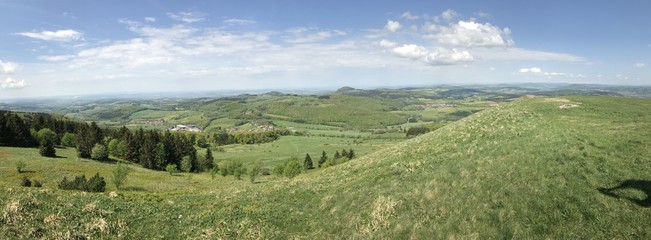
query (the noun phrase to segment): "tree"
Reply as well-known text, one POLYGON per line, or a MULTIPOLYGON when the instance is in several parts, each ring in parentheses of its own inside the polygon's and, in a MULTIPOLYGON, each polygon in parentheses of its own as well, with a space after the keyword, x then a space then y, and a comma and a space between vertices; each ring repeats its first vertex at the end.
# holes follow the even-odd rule
POLYGON ((176 164, 168 164, 165 168, 166 171, 172 176, 178 172, 178 169, 176 164))
POLYGON ((293 157, 285 164, 285 166, 283 172, 284 177, 293 178, 301 173, 303 169, 302 165, 297 158, 293 157))
POLYGON ((40 155, 46 157, 55 157, 56 155, 56 151, 54 147, 54 143, 52 142, 51 138, 47 137, 42 139, 39 151, 40 155))
POLYGON ((124 140, 120 140, 119 139, 118 144, 115 150, 115 154, 116 156, 124 159, 126 156, 127 146, 125 141, 124 140))
POLYGON ((201 148, 207 148, 208 146, 208 144, 205 136, 203 136, 199 137, 196 141, 196 145, 201 148))
POLYGON ((249 171, 249 175, 251 183, 254 183, 256 178, 260 173, 262 168, 262 164, 260 161, 256 161, 256 162, 249 171))
POLYGON ((313 168, 313 163, 311 158, 309 154, 310 153, 306 154, 304 161, 304 167, 306 170, 309 169, 313 169, 314 167, 313 168))
POLYGON ((112 180, 114 185, 115 185, 117 190, 120 190, 120 187, 126 182, 129 171, 129 168, 123 164, 119 163, 118 163, 112 172, 113 178, 112 180))
POLYGON ((77 143, 77 137, 75 134, 66 132, 63 136, 60 141, 62 146, 69 147, 75 147, 77 143))
POLYGON ((336 160, 340 158, 341 156, 339 152, 337 150, 334 155, 334 159, 336 160))
POLYGON ((210 148, 206 148, 206 154, 204 158, 199 158, 198 165, 198 170, 201 171, 207 171, 211 170, 214 166, 214 162, 213 164, 214 159, 212 155, 212 152, 210 148))
POLYGON ((160 142, 156 144, 155 149, 154 163, 156 167, 156 169, 162 169, 166 166, 168 157, 167 155, 167 151, 164 144, 160 142))
POLYGON ((108 150, 110 155, 119 156, 119 154, 117 154, 118 150, 118 146, 120 141, 121 140, 113 138, 115 139, 111 139, 108 144, 108 150))
POLYGON ((321 156, 318 162, 318 167, 320 168, 328 159, 327 155, 325 151, 323 151, 321 156))
POLYGON ((92 149, 91 154, 91 159, 98 160, 100 161, 107 160, 109 155, 108 152, 107 148, 103 145, 98 143, 96 143, 92 149))
POLYGON ((341 153, 341 157, 349 158, 349 154, 347 150, 345 149, 343 149, 341 153))
POLYGON ((182 158, 181 165, 181 171, 186 172, 191 172, 193 167, 193 164, 190 156, 185 156, 182 158))
POLYGON ((46 138, 55 145, 58 143, 58 137, 56 133, 48 128, 44 128, 40 130, 37 132, 38 141, 41 142, 46 138))
POLYGON ((354 150, 351 148, 348 152, 348 157, 349 159, 353 159, 355 156, 354 150))

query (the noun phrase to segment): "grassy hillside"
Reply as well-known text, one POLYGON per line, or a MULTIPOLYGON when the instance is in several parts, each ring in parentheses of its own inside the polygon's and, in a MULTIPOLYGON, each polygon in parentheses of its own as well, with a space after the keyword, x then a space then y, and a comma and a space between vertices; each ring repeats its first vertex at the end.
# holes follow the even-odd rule
MULTIPOLYGON (((174 186, 200 184, 205 187, 188 190, 146 188, 141 192, 123 191, 116 198, 103 194, 86 194, 49 189, 31 189, 12 187, 0 193, 0 205, 3 209, 0 231, 5 238, 29 237, 60 238, 82 236, 106 238, 258 238, 299 239, 376 238, 382 239, 501 238, 602 239, 607 238, 650 239, 651 203, 651 101, 610 97, 581 97, 545 98, 529 97, 483 111, 433 132, 337 166, 304 174, 292 180, 271 178, 255 185, 226 178, 211 179, 198 174, 186 182, 173 181, 174 186)), ((2 148, 2 179, 16 179, 14 169, 7 165, 17 156, 10 152, 19 150, 2 148)), ((109 164, 98 164, 97 168, 110 168, 109 164)), ((51 164, 46 169, 57 169, 59 164, 51 164)))

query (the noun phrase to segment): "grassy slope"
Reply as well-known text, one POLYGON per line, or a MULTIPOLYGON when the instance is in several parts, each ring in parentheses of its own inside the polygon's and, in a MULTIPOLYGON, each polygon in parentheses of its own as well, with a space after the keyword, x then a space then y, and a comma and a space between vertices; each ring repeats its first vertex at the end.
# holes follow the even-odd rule
MULTIPOLYGON (((122 193, 115 199, 102 194, 81 194, 56 190, 14 189, 0 193, 0 206, 4 206, 1 231, 6 237, 25 236, 54 237, 58 234, 86 235, 104 237, 114 236, 150 238, 160 236, 177 237, 238 238, 380 238, 384 239, 497 238, 650 238, 651 210, 633 202, 604 195, 597 189, 615 186, 626 180, 651 180, 651 112, 651 100, 592 97, 567 97, 580 107, 560 109, 560 105, 571 104, 562 99, 528 98, 483 111, 431 133, 335 167, 302 175, 291 181, 272 181, 253 185, 224 183, 215 193, 209 190, 181 194, 177 192, 149 194, 122 193)), ((630 190, 614 191, 621 196, 642 199, 646 197, 642 191, 630 190)))

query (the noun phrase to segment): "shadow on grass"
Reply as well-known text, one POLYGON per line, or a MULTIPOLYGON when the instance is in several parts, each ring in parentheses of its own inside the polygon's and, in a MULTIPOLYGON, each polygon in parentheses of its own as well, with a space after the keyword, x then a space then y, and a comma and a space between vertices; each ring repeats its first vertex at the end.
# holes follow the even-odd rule
POLYGON ((129 191, 142 192, 146 191, 146 189, 142 187, 131 186, 129 187, 124 187, 119 190, 125 191, 129 191))
POLYGON ((625 199, 640 206, 645 207, 651 207, 651 181, 645 180, 636 180, 630 179, 625 181, 624 181, 617 186, 610 188, 597 188, 601 193, 608 196, 619 199, 625 199), (621 189, 632 189, 641 191, 646 194, 646 199, 639 199, 631 198, 621 194, 617 194, 616 190, 620 190, 621 189))

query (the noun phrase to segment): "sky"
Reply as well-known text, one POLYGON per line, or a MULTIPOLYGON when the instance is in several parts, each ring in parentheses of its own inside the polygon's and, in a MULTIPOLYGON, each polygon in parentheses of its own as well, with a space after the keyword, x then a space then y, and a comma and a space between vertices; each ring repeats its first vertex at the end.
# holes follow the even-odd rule
POLYGON ((265 0, 255 1, 200 1, 124 0, 102 1, 72 0, 0 0, 0 99, 70 95, 190 91, 282 89, 335 89, 342 86, 361 88, 415 86, 446 84, 544 83, 578 83, 651 86, 651 0, 604 1, 564 0, 471 1, 467 0, 432 1, 338 1, 265 0))

